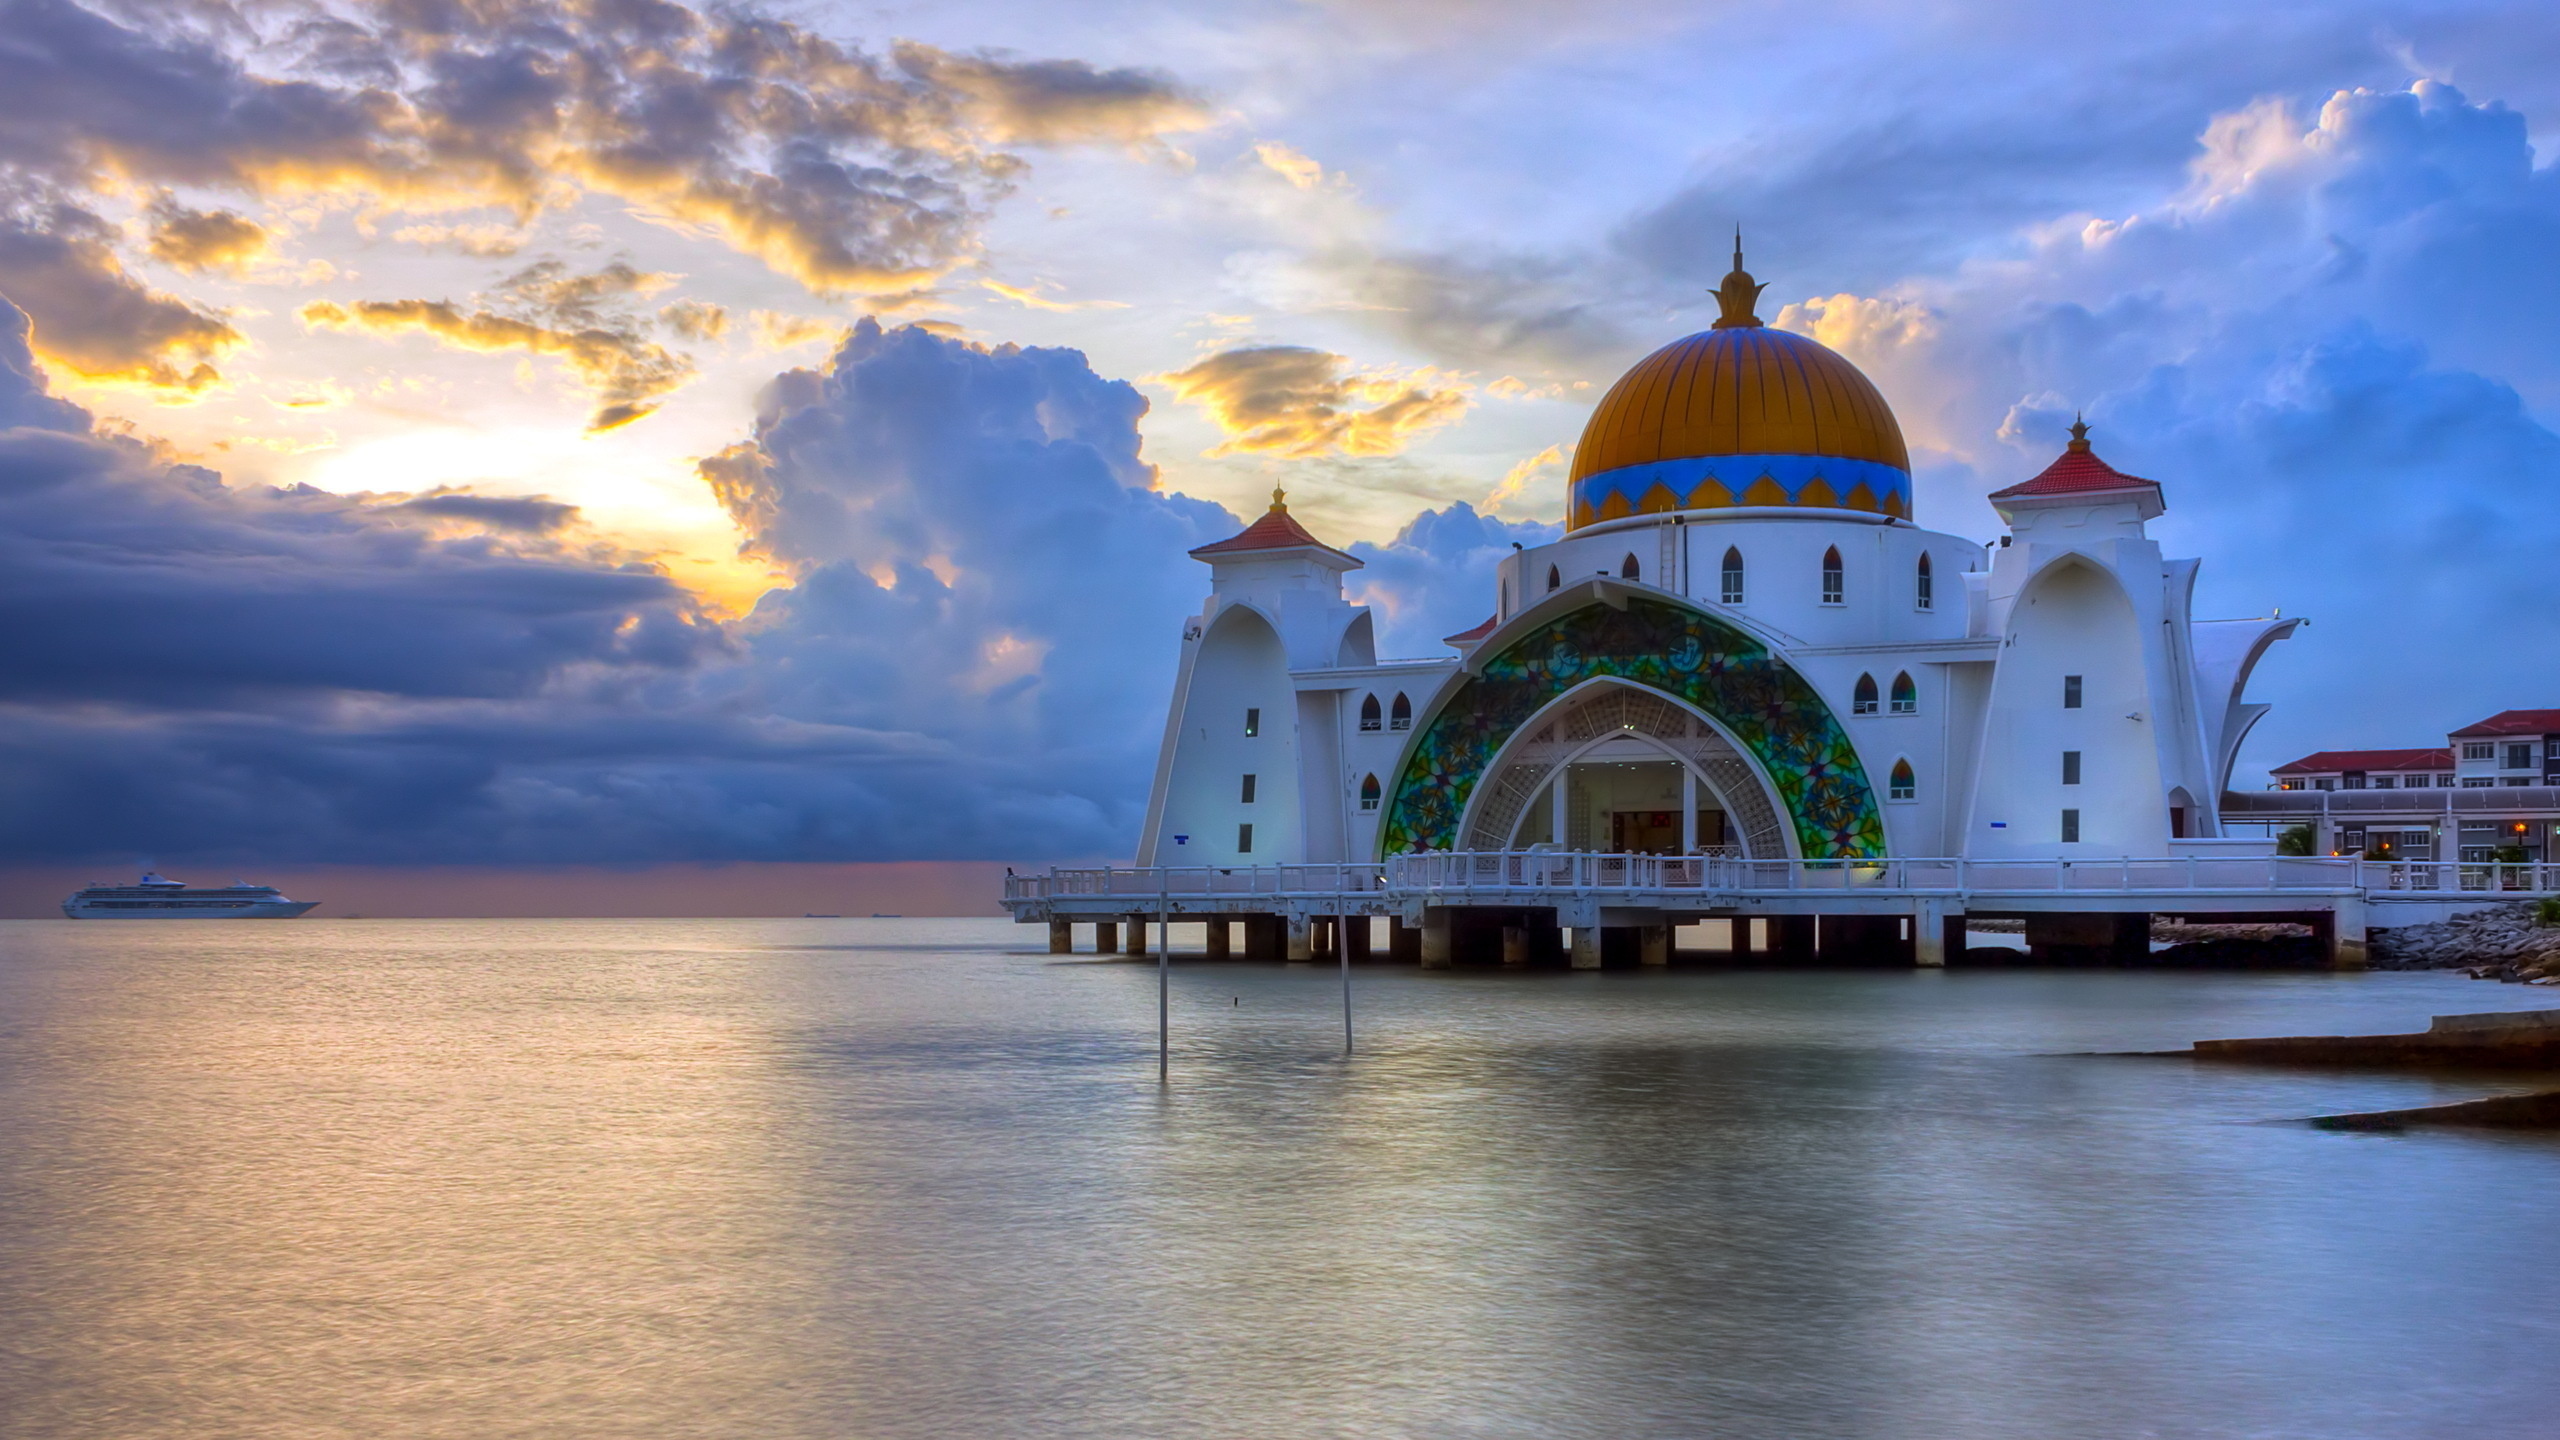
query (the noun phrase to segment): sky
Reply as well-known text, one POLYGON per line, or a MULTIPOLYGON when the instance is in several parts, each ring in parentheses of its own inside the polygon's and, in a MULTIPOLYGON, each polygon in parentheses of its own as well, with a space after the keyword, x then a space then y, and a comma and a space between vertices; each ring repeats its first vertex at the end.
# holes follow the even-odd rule
POLYGON ((2203 560, 2199 613, 2311 617, 2261 668, 2243 777, 2312 749, 2423 744, 2498 708, 2560 705, 2560 609, 2542 596, 2560 457, 2560 19, 2543 4, 1639 4, 1608 0, 680 4, 659 0, 0 0, 0 872, 360 873, 378 911, 400 878, 537 871, 611 909, 651 874, 711 896, 724 877, 787 912, 849 908, 739 877, 1121 857, 1133 845, 1185 617, 1206 589, 1187 548, 1229 535, 1285 486, 1293 514, 1369 564, 1350 579, 1399 656, 1483 618, 1495 556, 1554 534, 1573 442, 1598 395, 1643 353, 1704 325, 1738 225, 1776 321, 1840 349, 1878 381, 1912 444, 1921 523, 1982 539, 1997 529, 1983 495, 2040 470, 2083 412, 2104 458, 2166 486, 2163 544, 2203 560))

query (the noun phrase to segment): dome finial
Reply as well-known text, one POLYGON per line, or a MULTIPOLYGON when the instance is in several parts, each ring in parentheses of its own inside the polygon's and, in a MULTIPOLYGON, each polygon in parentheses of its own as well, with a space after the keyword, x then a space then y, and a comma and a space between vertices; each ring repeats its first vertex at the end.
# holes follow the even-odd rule
POLYGON ((1272 493, 1271 513, 1287 514, 1287 507, 1285 503, 1285 489, 1276 485, 1272 493))
POLYGON ((1759 327, 1764 323, 1755 314, 1756 301, 1766 285, 1755 282, 1743 266, 1741 232, 1738 225, 1735 233, 1734 266, 1715 292, 1720 305, 1721 312, 1712 329, 1759 327))
POLYGON ((2075 423, 2070 427, 2071 439, 2067 447, 2070 452, 2087 452, 2091 448, 2087 437, 2089 429, 2079 412, 2075 412, 2075 423))

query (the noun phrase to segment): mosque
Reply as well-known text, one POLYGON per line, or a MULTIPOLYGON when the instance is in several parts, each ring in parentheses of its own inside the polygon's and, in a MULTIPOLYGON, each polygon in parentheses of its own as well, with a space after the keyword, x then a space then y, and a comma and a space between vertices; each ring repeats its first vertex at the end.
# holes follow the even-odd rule
POLYGON ((2144 526, 2164 512, 2163 488, 2102 461, 2081 424, 2052 464, 1988 497, 2004 529, 1989 546, 1918 523, 1907 449, 1893 412, 1856 366, 1812 339, 1764 325, 1738 247, 1713 327, 1650 354, 1609 389, 1586 425, 1570 473, 1566 534, 1501 562, 1485 623, 1447 639, 1452 655, 1420 661, 1378 659, 1372 614, 1344 598, 1341 578, 1362 562, 1320 541, 1289 513, 1283 496, 1239 535, 1190 552, 1209 567, 1209 598, 1183 631, 1180 665, 1137 858, 1139 866, 1247 867, 1383 860, 1416 852, 1570 851, 1799 861, 1915 857, 1986 859, 2267 855, 2267 839, 2226 834, 2217 809, 2243 739, 2267 708, 2243 698, 2252 667, 2297 619, 2197 620, 2190 609, 2200 562, 2166 557, 2144 526))

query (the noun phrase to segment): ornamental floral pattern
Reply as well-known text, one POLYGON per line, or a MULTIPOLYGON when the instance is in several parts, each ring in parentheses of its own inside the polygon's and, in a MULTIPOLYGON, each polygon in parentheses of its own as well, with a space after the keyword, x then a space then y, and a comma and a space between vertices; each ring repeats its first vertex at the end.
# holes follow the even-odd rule
POLYGON ((1623 610, 1596 603, 1556 619, 1514 640, 1460 686, 1420 735, 1399 776, 1382 833, 1384 853, 1453 848, 1470 793, 1507 740, 1547 703, 1585 681, 1607 677, 1640 684, 1683 699, 1718 721, 1754 756, 1773 781, 1807 858, 1880 858, 1885 852, 1883 825, 1869 781, 1844 730, 1820 697, 1791 667, 1750 636, 1707 615, 1644 598, 1631 598, 1623 610))

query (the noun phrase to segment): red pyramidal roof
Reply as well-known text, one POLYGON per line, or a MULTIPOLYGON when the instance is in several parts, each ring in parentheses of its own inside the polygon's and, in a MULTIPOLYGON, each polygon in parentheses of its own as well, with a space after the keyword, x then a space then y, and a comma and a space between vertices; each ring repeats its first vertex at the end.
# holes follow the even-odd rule
POLYGON ((1479 641, 1492 632, 1498 625, 1500 617, 1496 615, 1467 630, 1444 637, 1444 643, 1460 646, 1479 641))
POLYGON ((2158 489, 2154 481, 2121 473, 2094 455, 2087 438, 2087 425, 2075 420, 2071 440, 2062 454, 2042 472, 2028 481, 1992 493, 1991 500, 2025 496, 2065 495, 2142 488, 2158 489))
POLYGON ((1287 512, 1283 491, 1275 489, 1271 509, 1238 534, 1228 539, 1194 549, 1187 553, 1196 557, 1313 547, 1339 556, 1343 553, 1319 541, 1287 512))

